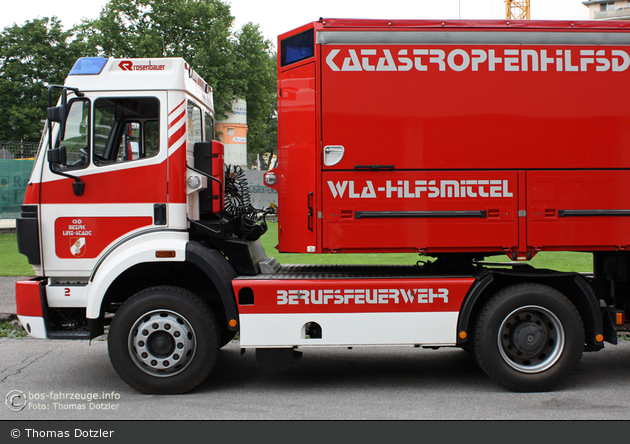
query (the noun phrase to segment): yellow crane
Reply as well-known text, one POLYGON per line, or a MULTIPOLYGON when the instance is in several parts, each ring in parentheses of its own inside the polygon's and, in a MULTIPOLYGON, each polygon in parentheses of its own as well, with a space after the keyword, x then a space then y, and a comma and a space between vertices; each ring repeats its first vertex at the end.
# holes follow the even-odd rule
POLYGON ((506 0, 506 19, 513 20, 530 19, 530 0, 506 0))

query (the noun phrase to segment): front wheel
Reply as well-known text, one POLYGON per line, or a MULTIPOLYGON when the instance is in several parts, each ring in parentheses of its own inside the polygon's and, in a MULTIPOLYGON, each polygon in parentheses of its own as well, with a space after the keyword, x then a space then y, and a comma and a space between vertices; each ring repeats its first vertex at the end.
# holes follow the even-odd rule
POLYGON ((214 365, 219 347, 219 335, 216 320, 208 304, 194 294, 181 288, 164 286, 150 288, 138 293, 124 303, 116 314, 110 327, 108 339, 108 347, 111 361, 118 374, 132 387, 144 393, 165 394, 175 394, 189 391, 206 379, 214 365))
POLYGON ((584 345, 584 330, 581 318, 577 310, 568 298, 553 288, 537 284, 519 284, 503 290, 490 299, 478 318, 473 339, 475 357, 481 368, 493 379, 510 390, 528 392, 551 390, 564 380, 575 368, 581 358, 584 345))

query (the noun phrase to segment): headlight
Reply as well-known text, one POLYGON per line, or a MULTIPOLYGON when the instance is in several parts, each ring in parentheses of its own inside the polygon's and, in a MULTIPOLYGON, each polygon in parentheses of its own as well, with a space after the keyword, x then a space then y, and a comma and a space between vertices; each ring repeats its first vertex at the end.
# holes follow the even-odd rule
POLYGON ((198 176, 189 176, 187 180, 188 187, 194 190, 201 186, 201 178, 198 176))

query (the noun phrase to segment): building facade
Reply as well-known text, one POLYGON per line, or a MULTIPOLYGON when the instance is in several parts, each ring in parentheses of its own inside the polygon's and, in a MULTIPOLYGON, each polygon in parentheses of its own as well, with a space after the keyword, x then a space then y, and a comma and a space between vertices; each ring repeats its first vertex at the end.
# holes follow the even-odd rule
POLYGON ((245 167, 247 164, 247 105, 245 100, 238 99, 233 102, 232 113, 229 113, 225 120, 217 121, 215 125, 216 138, 224 144, 225 148, 225 163, 229 165, 239 165, 245 167))
POLYGON ((630 1, 626 0, 619 0, 615 1, 607 0, 593 0, 581 2, 589 8, 589 19, 594 20, 630 20, 630 1))

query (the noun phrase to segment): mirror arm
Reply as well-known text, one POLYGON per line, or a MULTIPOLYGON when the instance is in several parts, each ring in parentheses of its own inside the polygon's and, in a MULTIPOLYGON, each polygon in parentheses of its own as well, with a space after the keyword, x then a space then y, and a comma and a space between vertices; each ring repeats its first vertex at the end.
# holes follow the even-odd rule
POLYGON ((48 107, 52 107, 52 91, 55 89, 62 89, 62 105, 67 105, 67 98, 65 92, 70 91, 74 92, 77 97, 83 97, 84 95, 78 88, 70 87, 59 85, 50 85, 48 89, 48 107))
POLYGON ((47 152, 48 160, 50 171, 54 174, 69 178, 74 179, 73 187, 73 191, 76 196, 80 196, 84 193, 85 184, 79 177, 60 171, 56 170, 54 166, 57 165, 66 166, 66 148, 64 144, 60 148, 56 149, 49 149, 47 152))
MULTIPOLYGON (((66 91, 70 90, 70 91, 74 92, 77 97, 83 97, 84 93, 80 92, 78 88, 76 88, 58 85, 50 85, 48 89, 48 107, 52 109, 52 91, 55 89, 62 89, 61 101, 61 105, 66 111, 67 105, 67 100, 66 91)), ((76 180, 73 184, 73 191, 76 196, 82 196, 86 185, 79 177, 55 170, 52 163, 49 163, 51 172, 54 174, 70 178, 76 180)), ((52 137, 52 122, 47 118, 49 142, 48 143, 48 149, 53 150, 52 137)), ((60 125, 65 125, 65 122, 60 122, 60 125)))
POLYGON ((76 181, 72 184, 73 186, 73 191, 76 196, 82 196, 85 188, 85 183, 81 181, 79 177, 71 175, 67 173, 61 172, 54 169, 51 163, 50 168, 51 172, 54 174, 73 179, 76 181))

